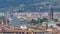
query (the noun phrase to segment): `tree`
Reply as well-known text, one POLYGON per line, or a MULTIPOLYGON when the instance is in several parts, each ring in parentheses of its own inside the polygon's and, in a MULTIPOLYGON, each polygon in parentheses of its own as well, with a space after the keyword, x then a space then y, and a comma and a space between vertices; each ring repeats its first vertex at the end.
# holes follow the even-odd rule
POLYGON ((55 19, 53 20, 57 22, 58 20, 59 19, 55 19))
POLYGON ((47 22, 49 20, 47 18, 43 18, 44 22, 47 22))
POLYGON ((36 20, 32 19, 29 23, 30 24, 35 24, 33 25, 38 24, 39 24, 39 20, 41 25, 42 23, 43 22, 47 22, 49 20, 46 18, 40 18, 42 19, 38 18, 38 20, 36 20))
POLYGON ((49 20, 46 18, 40 18, 42 19, 38 18, 38 23, 40 20, 41 25, 43 21, 44 22, 47 22, 49 20))
POLYGON ((34 24, 34 25, 38 23, 38 21, 33 19, 28 23, 30 24, 34 24))

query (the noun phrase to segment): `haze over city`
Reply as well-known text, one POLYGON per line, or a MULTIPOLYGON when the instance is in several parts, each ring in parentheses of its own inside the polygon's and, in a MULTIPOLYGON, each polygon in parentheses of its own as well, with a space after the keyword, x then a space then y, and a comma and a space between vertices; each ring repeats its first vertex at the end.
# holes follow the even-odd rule
POLYGON ((60 0, 0 0, 0 34, 60 34, 60 0))
POLYGON ((60 0, 0 0, 0 12, 6 12, 8 9, 11 13, 11 11, 15 11, 20 12, 18 11, 23 12, 25 12, 23 11, 28 12, 26 11, 31 12, 29 11, 34 12, 35 10, 35 12, 39 10, 39 7, 43 7, 41 11, 44 12, 48 10, 48 6, 51 5, 52 5, 52 6, 54 10, 54 11, 59 12, 60 10, 60 0))

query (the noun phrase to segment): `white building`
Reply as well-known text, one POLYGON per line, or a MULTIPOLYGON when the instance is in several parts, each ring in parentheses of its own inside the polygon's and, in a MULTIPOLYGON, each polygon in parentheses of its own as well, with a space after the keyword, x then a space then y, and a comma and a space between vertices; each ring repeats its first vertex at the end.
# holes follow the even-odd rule
POLYGON ((56 23, 54 21, 50 21, 49 23, 48 21, 48 28, 56 28, 56 23))
POLYGON ((0 13, 0 16, 4 16, 4 13, 0 13))

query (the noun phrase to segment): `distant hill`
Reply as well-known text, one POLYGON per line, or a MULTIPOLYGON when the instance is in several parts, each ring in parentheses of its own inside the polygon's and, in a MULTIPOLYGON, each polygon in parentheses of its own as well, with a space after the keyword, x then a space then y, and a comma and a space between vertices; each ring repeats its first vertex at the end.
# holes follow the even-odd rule
POLYGON ((12 11, 14 11, 15 8, 16 11, 20 11, 20 10, 25 8, 24 12, 25 11, 39 11, 39 7, 43 7, 44 8, 40 11, 44 11, 43 10, 45 11, 49 8, 47 7, 50 3, 54 9, 54 11, 60 11, 59 8, 60 10, 60 0, 0 0, 0 11, 5 11, 9 9, 12 11), (6 9, 1 9, 1 8, 5 8, 6 9), (21 6, 22 6, 22 7, 21 8, 21 6))

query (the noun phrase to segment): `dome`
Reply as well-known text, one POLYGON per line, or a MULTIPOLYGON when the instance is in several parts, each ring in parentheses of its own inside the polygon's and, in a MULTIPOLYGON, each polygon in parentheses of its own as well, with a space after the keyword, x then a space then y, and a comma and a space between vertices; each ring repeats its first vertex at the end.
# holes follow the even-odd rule
POLYGON ((48 24, 48 27, 51 28, 56 28, 56 23, 54 21, 50 21, 48 24))
POLYGON ((48 22, 44 22, 42 23, 46 23, 48 22))
POLYGON ((43 22, 42 25, 46 24, 48 22, 43 22))

